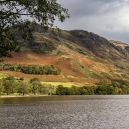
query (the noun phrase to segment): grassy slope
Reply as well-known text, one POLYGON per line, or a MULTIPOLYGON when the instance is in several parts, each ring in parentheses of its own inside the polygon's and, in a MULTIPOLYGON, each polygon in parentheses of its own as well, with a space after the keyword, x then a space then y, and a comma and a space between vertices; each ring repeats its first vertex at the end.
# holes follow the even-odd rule
POLYGON ((105 79, 122 79, 126 78, 122 75, 125 74, 127 79, 129 79, 128 74, 123 70, 122 70, 118 67, 117 67, 111 62, 96 56, 90 51, 81 46, 80 42, 74 43, 75 41, 67 31, 62 31, 62 33, 63 37, 55 31, 56 32, 50 32, 44 35, 42 34, 44 33, 34 33, 35 39, 39 46, 44 47, 42 50, 46 50, 46 54, 40 53, 36 53, 32 51, 34 48, 34 46, 32 50, 29 46, 28 48, 25 44, 21 49, 23 51, 19 53, 16 53, 12 52, 13 58, 3 58, 4 62, 22 64, 28 64, 49 65, 53 65, 58 68, 61 68, 62 72, 62 74, 57 76, 51 75, 34 75, 24 74, 19 72, 5 71, 1 71, 0 78, 4 77, 7 75, 12 75, 18 77, 24 77, 29 80, 30 79, 35 77, 40 78, 42 82, 46 82, 54 84, 54 85, 61 84, 65 85, 66 81, 68 86, 71 85, 75 84, 82 85, 91 85, 99 82, 100 80, 105 79), (45 41, 46 42, 53 43, 54 46, 49 46, 48 49, 46 45, 44 48, 45 41), (51 47, 51 51, 48 51, 49 47, 51 47))

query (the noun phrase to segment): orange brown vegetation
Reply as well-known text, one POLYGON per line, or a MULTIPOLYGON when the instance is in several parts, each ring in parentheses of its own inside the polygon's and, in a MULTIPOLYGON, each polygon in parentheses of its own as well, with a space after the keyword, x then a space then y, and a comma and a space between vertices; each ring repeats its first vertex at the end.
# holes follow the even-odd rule
POLYGON ((8 71, 1 71, 1 73, 9 75, 12 75, 16 77, 23 77, 29 80, 36 77, 37 79, 38 77, 41 81, 48 82, 76 82, 86 84, 94 84, 99 82, 100 80, 101 79, 86 78, 77 70, 76 69, 76 65, 75 61, 78 60, 85 66, 88 67, 92 70, 97 72, 104 71, 109 72, 109 68, 102 64, 98 64, 92 60, 89 59, 81 55, 71 52, 71 56, 70 57, 68 53, 65 53, 65 55, 53 55, 37 53, 26 51, 25 52, 15 53, 13 52, 12 54, 13 58, 1 58, 5 61, 4 62, 16 64, 27 64, 44 65, 53 65, 57 68, 59 68, 62 70, 62 74, 57 76, 58 75, 35 75, 25 74, 20 72, 8 71), (91 68, 90 67, 91 64, 91 68))

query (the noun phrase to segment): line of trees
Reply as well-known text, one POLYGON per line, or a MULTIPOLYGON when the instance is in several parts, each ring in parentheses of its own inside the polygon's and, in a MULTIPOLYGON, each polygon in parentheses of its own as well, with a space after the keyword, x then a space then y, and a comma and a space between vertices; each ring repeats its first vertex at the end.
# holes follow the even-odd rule
POLYGON ((50 95, 55 93, 55 89, 54 86, 53 86, 49 84, 48 85, 46 84, 42 84, 40 80, 38 78, 34 78, 29 81, 24 80, 24 78, 23 77, 19 79, 15 79, 13 76, 9 76, 0 80, 0 95, 7 95, 16 93, 20 95, 31 94, 37 95, 38 94, 46 95, 50 95))
POLYGON ((125 81, 119 82, 115 82, 111 84, 108 84, 105 80, 100 82, 97 86, 85 86, 77 87, 79 86, 64 87, 63 85, 59 85, 56 87, 52 85, 48 84, 42 84, 40 80, 37 78, 32 78, 32 79, 28 81, 24 80, 24 78, 16 79, 12 76, 9 76, 0 80, 0 95, 7 95, 16 93, 24 96, 25 94, 42 95, 107 95, 124 94, 129 94, 129 82, 125 81))
POLYGON ((45 65, 47 66, 33 65, 28 65, 14 64, 7 64, 1 63, 0 66, 0 71, 7 70, 14 71, 18 71, 28 74, 35 74, 46 75, 50 74, 55 75, 59 75, 61 73, 61 69, 57 68, 56 68, 52 65, 49 66, 45 65))
POLYGON ((108 82, 103 81, 96 86, 85 86, 79 87, 75 86, 69 87, 65 87, 61 85, 59 85, 56 89, 56 95, 108 95, 123 94, 129 94, 129 82, 123 81, 121 83, 115 82, 111 84, 106 83, 108 82))

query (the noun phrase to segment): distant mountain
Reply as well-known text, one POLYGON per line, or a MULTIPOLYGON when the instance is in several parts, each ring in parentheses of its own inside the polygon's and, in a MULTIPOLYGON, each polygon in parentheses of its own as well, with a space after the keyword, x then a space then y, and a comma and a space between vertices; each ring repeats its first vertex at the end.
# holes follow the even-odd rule
MULTIPOLYGON (((77 83, 91 85, 98 83, 101 80, 106 79, 110 81, 129 80, 129 45, 121 42, 112 40, 108 40, 92 32, 81 30, 70 30, 72 31, 61 30, 61 32, 55 29, 49 29, 48 31, 44 31, 43 27, 37 24, 33 33, 34 39, 26 43, 21 40, 21 53, 12 53, 13 58, 3 58, 6 63, 26 64, 49 65, 55 65, 53 66, 61 69, 61 75, 56 76, 44 75, 37 75, 40 79, 44 81, 68 82, 72 82, 77 83)), ((31 79, 32 75, 26 75, 18 72, 2 71, 3 74, 9 74, 17 76, 24 76, 31 79)))

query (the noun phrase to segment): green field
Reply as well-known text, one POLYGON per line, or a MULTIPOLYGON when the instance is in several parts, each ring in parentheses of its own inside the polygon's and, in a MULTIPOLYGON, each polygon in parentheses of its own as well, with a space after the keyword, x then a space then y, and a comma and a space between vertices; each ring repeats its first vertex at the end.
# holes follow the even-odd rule
POLYGON ((7 75, 0 73, 0 79, 1 79, 5 77, 7 77, 7 75))
POLYGON ((78 85, 72 82, 65 82, 67 83, 63 82, 42 82, 42 84, 47 84, 48 85, 49 84, 54 86, 63 85, 65 87, 70 87, 74 85, 76 85, 76 86, 78 85))

